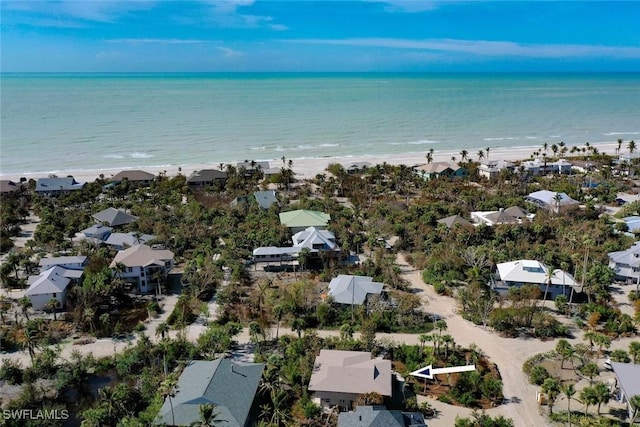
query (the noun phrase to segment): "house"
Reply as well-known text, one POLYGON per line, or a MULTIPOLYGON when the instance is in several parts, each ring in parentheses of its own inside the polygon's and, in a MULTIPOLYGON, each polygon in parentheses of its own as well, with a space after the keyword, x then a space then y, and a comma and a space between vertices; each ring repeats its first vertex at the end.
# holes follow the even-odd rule
POLYGON ((325 229, 330 219, 330 215, 319 211, 303 210, 295 210, 293 211, 283 212, 279 214, 281 224, 290 229, 293 234, 304 230, 309 227, 314 227, 318 229, 325 229))
POLYGON ((130 232, 128 233, 111 233, 104 242, 104 244, 111 247, 116 250, 123 250, 129 247, 132 247, 136 245, 145 244, 150 242, 154 240, 156 236, 147 234, 143 234, 138 232, 130 232))
POLYGON ((473 229, 474 227, 472 223, 459 215, 454 215, 436 221, 438 224, 442 224, 449 229, 453 229, 457 227, 460 227, 469 229, 473 229))
POLYGON ((124 280, 137 286, 139 292, 143 294, 153 292, 156 288, 159 276, 166 277, 173 267, 174 255, 172 251, 160 249, 155 249, 143 244, 138 244, 127 249, 119 251, 109 266, 116 276, 124 280))
POLYGON ((343 304, 363 305, 366 301, 369 295, 381 295, 384 284, 379 282, 374 282, 372 278, 367 276, 340 275, 330 281, 328 293, 336 303, 343 304))
POLYGON ((471 212, 471 217, 474 222, 478 224, 485 224, 489 226, 504 224, 520 224, 524 219, 531 220, 535 215, 530 214, 525 210, 517 206, 514 206, 506 209, 501 208, 497 211, 481 211, 471 212))
POLYGON ((223 185, 227 179, 227 173, 225 172, 214 169, 202 169, 204 170, 195 171, 188 177, 186 181, 189 188, 196 189, 202 188, 213 185, 215 183, 223 185))
POLYGON ((341 412, 338 416, 338 427, 427 427, 424 419, 424 415, 418 412, 405 412, 398 410, 388 410, 383 406, 377 404, 372 406, 357 406, 353 412, 341 412))
POLYGON ((503 160, 486 160, 480 164, 477 169, 479 175, 484 177, 488 179, 493 179, 499 177, 500 173, 505 170, 511 171, 515 171, 515 164, 511 162, 503 160))
POLYGON ((614 395, 616 396, 619 402, 628 404, 627 405, 628 414, 630 419, 633 418, 634 413, 634 409, 628 401, 634 396, 640 395, 640 364, 614 362, 610 362, 613 371, 616 377, 616 390, 614 395))
POLYGON ((330 350, 322 349, 316 358, 310 380, 308 390, 314 392, 314 400, 324 408, 330 408, 337 406, 343 409, 350 409, 360 394, 375 392, 384 397, 392 397, 392 384, 391 361, 378 358, 373 359, 370 352, 330 350))
POLYGON ((640 232, 640 216, 630 216, 622 219, 624 221, 627 226, 628 231, 632 233, 640 232))
POLYGON ((249 200, 248 196, 239 196, 235 198, 230 202, 230 206, 235 207, 243 206, 248 204, 249 200))
POLYGON ((414 170, 426 180, 430 180, 444 177, 451 178, 461 178, 467 176, 468 173, 466 169, 455 163, 445 162, 432 162, 427 164, 416 166, 414 170))
POLYGON ((139 186, 148 186, 155 180, 155 175, 141 170, 124 170, 126 171, 121 171, 111 178, 111 182, 121 182, 126 180, 132 184, 139 186))
POLYGON ((352 175, 357 174, 361 174, 365 172, 367 168, 371 167, 371 163, 367 162, 355 162, 348 164, 344 165, 344 168, 347 173, 348 174, 352 175))
POLYGON ((87 184, 78 182, 71 176, 67 177, 62 177, 38 178, 36 185, 35 192, 42 195, 51 197, 52 196, 58 196, 73 191, 81 190, 87 184))
POLYGON ((248 177, 253 176, 260 173, 270 169, 270 165, 268 161, 245 161, 243 162, 238 162, 236 165, 236 169, 239 171, 244 171, 244 175, 248 177))
POLYGON ((336 241, 335 235, 328 230, 318 229, 314 227, 308 227, 308 228, 295 234, 292 236, 293 246, 289 247, 259 247, 253 251, 253 259, 257 262, 278 262, 294 260, 304 248, 308 249, 310 258, 317 259, 323 254, 330 257, 339 257, 342 252, 336 241))
POLYGON ((101 242, 106 241, 114 228, 100 224, 96 224, 92 226, 85 229, 79 232, 87 239, 92 239, 97 242, 101 242))
POLYGON ((112 227, 116 227, 129 224, 137 220, 137 217, 131 215, 121 210, 110 207, 99 212, 91 216, 98 224, 106 225, 112 227))
POLYGON ((0 180, 0 194, 8 194, 16 192, 21 188, 21 184, 17 184, 14 182, 10 180, 0 180))
POLYGON ((83 274, 82 270, 67 269, 60 266, 52 266, 38 275, 29 277, 27 283, 29 286, 25 294, 31 301, 34 310, 43 310, 51 299, 57 299, 57 307, 63 307, 65 302, 67 287, 72 284, 78 283, 83 274))
POLYGON ((628 282, 640 283, 640 242, 635 242, 630 248, 624 251, 608 252, 609 262, 609 267, 615 271, 615 276, 616 280, 620 280, 628 282))
POLYGON ((214 405, 217 414, 216 423, 228 427, 247 427, 254 424, 256 416, 256 395, 265 365, 253 363, 242 363, 223 358, 210 361, 192 361, 185 367, 178 380, 174 396, 166 398, 159 412, 154 424, 172 426, 191 426, 200 419, 200 405, 209 404, 214 405))
POLYGON ((544 263, 534 260, 517 260, 519 261, 506 262, 497 264, 497 269, 496 276, 490 284, 495 291, 501 294, 506 294, 513 287, 521 287, 525 285, 534 285, 538 286, 542 293, 547 292, 547 298, 553 300, 559 295, 564 295, 570 297, 573 292, 582 292, 582 286, 578 284, 570 274, 560 269, 551 271, 544 263))
POLYGON ((541 190, 529 194, 525 199, 527 201, 537 206, 557 213, 578 206, 579 202, 569 197, 566 193, 560 192, 555 192, 547 190, 541 190))
POLYGON ((58 266, 70 270, 83 270, 86 264, 87 260, 87 256, 63 256, 61 257, 44 257, 39 260, 39 266, 42 271, 49 269, 55 266, 58 266))
POLYGON ((278 205, 278 199, 277 201, 276 193, 273 189, 269 191, 258 191, 254 192, 254 196, 261 209, 268 209, 274 204, 278 205))

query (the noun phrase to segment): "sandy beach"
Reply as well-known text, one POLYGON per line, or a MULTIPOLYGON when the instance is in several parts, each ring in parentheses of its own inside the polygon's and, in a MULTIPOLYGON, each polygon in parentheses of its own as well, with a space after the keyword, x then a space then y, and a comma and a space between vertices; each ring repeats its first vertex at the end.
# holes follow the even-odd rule
MULTIPOLYGON (((311 178, 319 173, 323 173, 329 164, 336 163, 346 165, 356 162, 368 162, 372 165, 386 163, 394 165, 404 164, 410 166, 426 163, 426 157, 427 150, 420 152, 382 155, 311 158, 292 159, 292 168, 298 178, 311 178)), ((130 169, 140 169, 156 174, 163 172, 170 176, 174 176, 181 173, 187 176, 195 171, 203 169, 218 169, 221 163, 214 160, 204 163, 184 165, 158 166, 96 170, 72 171, 56 171, 54 175, 61 176, 71 175, 78 181, 93 181, 103 174, 105 180, 123 170, 130 169)), ((534 151, 542 151, 542 145, 523 147, 502 147, 490 148, 488 159, 493 160, 507 160, 512 161, 529 159, 534 151)), ((461 149, 456 150, 444 151, 437 150, 433 152, 433 162, 444 161, 450 161, 454 156, 459 162, 461 149)), ((8 179, 16 181, 23 177, 27 179, 35 179, 51 175, 47 173, 4 174, 0 172, 0 179, 8 179)), ((599 153, 614 155, 618 143, 601 143, 592 145, 599 153)), ((477 160, 478 156, 478 150, 467 149, 469 158, 477 160)), ((284 166, 281 159, 270 160, 271 167, 279 167, 284 166)), ((626 140, 621 149, 621 153, 627 152, 626 140)), ((549 143, 548 157, 553 155, 549 143)), ((285 156, 287 165, 289 158, 285 156)), ((567 146, 570 152, 572 146, 567 146)))

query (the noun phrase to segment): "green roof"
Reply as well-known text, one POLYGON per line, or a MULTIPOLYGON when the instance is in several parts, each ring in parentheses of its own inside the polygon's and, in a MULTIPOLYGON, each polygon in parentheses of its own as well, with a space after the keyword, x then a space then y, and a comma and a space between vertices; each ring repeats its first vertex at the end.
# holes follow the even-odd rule
POLYGON ((244 427, 247 423, 253 402, 264 368, 264 364, 242 363, 234 362, 228 359, 221 358, 213 361, 194 361, 185 368, 178 381, 175 397, 165 400, 156 420, 155 424, 168 425, 187 426, 200 419, 199 406, 203 404, 213 404, 218 415, 218 420, 224 420, 223 425, 227 427, 244 427))
POLYGON ((320 226, 325 227, 330 219, 330 215, 319 211, 303 210, 293 210, 295 211, 284 212, 279 214, 281 223, 283 225, 290 228, 295 227, 302 227, 304 228, 313 226, 318 227, 320 226))

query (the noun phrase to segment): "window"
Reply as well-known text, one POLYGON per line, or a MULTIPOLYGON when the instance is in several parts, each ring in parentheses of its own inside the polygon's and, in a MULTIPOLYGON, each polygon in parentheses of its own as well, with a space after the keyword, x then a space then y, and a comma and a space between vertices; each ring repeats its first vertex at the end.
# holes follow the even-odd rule
POLYGON ((132 271, 133 273, 133 268, 132 267, 128 267, 127 270, 127 272, 131 273, 132 271))
POLYGON ((55 298, 57 297, 57 293, 54 293, 52 294, 54 299, 55 298))

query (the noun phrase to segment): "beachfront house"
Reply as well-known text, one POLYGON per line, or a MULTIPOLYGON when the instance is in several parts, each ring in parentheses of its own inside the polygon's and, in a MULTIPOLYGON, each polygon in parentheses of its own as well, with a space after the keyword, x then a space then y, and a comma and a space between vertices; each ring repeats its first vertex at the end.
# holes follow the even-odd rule
POLYGON ((77 182, 71 175, 66 177, 60 177, 38 178, 36 183, 35 192, 41 195, 49 197, 54 197, 74 191, 81 190, 87 184, 83 182, 77 182))
POLYGON ((503 160, 486 160, 480 164, 477 169, 479 175, 488 179, 493 179, 498 178, 503 171, 509 171, 513 172, 515 169, 515 164, 511 162, 503 160))
POLYGON ((243 363, 224 358, 220 358, 212 361, 198 360, 189 362, 182 372, 178 380, 174 396, 166 398, 153 424, 168 426, 188 426, 193 425, 201 419, 200 412, 200 406, 206 404, 213 405, 217 414, 215 424, 227 427, 247 427, 255 424, 257 417, 257 401, 256 396, 265 365, 254 363, 243 363))
POLYGON ((546 190, 541 190, 529 194, 525 199, 528 202, 536 206, 556 213, 565 212, 573 208, 577 208, 579 206, 579 202, 571 198, 565 193, 546 190))
POLYGON ((236 166, 237 171, 243 172, 244 176, 249 177, 262 173, 266 170, 270 169, 270 165, 268 161, 246 161, 242 162, 237 162, 236 166))
POLYGON ((137 217, 129 214, 121 210, 109 207, 91 216, 98 224, 105 225, 111 227, 116 227, 126 225, 131 223, 137 220, 137 217))
MULTIPOLYGON (((616 377, 616 382, 614 395, 620 403, 626 403, 629 418, 633 423, 634 409, 629 402, 632 397, 640 395, 640 364, 613 362, 611 362, 611 367, 616 377)), ((637 419, 640 414, 637 414, 635 422, 637 419)))
POLYGON ((121 171, 111 178, 110 181, 114 183, 119 183, 126 180, 131 184, 137 186, 148 186, 155 180, 155 175, 141 170, 125 170, 121 171))
POLYGON ((371 167, 371 163, 367 162, 355 162, 343 165, 344 168, 347 173, 347 174, 351 175, 362 174, 366 171, 367 168, 371 167))
POLYGON ((534 260, 519 260, 517 261, 506 262, 497 264, 497 270, 495 275, 490 282, 490 286, 497 292, 504 295, 508 293, 509 289, 530 285, 538 286, 543 295, 547 291, 547 299, 553 300, 560 295, 564 295, 571 299, 575 292, 582 293, 582 286, 577 283, 572 275, 560 269, 552 270, 541 262, 534 260))
POLYGON ((629 283, 640 283, 640 242, 635 242, 629 249, 622 251, 608 252, 609 262, 609 267, 615 271, 615 276, 616 280, 625 281, 629 283))
POLYGON ((332 298, 334 302, 341 304, 356 305, 364 305, 370 295, 381 295, 384 285, 382 282, 374 282, 372 277, 364 276, 343 275, 341 274, 331 280, 328 293, 332 298))
POLYGON ((83 274, 83 270, 73 269, 68 269, 54 264, 52 267, 42 271, 39 275, 29 276, 27 283, 29 287, 25 292, 25 296, 29 298, 32 304, 33 310, 41 310, 47 307, 52 298, 57 301, 56 308, 64 307, 67 289, 70 285, 79 283, 83 274))
POLYGON ((328 223, 331 218, 329 214, 317 211, 305 210, 295 210, 293 211, 283 212, 279 214, 281 224, 288 228, 293 234, 304 230, 310 227, 314 227, 317 229, 325 229, 328 223))
POLYGON ((443 178, 462 178, 468 175, 468 171, 464 168, 457 164, 452 162, 433 162, 414 167, 415 172, 419 174, 423 179, 428 180, 443 178))
POLYGON ((186 181, 189 188, 194 189, 201 189, 215 184, 222 185, 226 184, 227 177, 227 173, 219 170, 213 169, 202 169, 204 170, 195 171, 188 177, 186 181))
POLYGON ((113 271, 114 275, 135 286, 140 293, 145 294, 150 293, 155 291, 160 281, 166 278, 167 274, 172 270, 174 262, 174 255, 172 251, 161 249, 155 249, 143 244, 139 244, 118 252, 109 267, 113 271))
POLYGON ((0 194, 7 195, 5 194, 10 194, 16 192, 21 189, 22 185, 21 183, 16 183, 10 180, 0 180, 0 194))
POLYGON ((343 410, 348 410, 352 408, 355 401, 359 395, 374 392, 388 399, 392 396, 392 382, 391 361, 380 358, 373 358, 370 352, 330 350, 322 349, 315 360, 308 388, 313 394, 314 401, 324 408, 332 408, 336 406, 343 410))
POLYGON ((418 412, 405 412, 398 410, 387 410, 385 406, 379 405, 374 405, 370 406, 357 406, 353 412, 341 412, 338 416, 338 420, 337 427, 427 427, 425 423, 424 415, 418 412))

